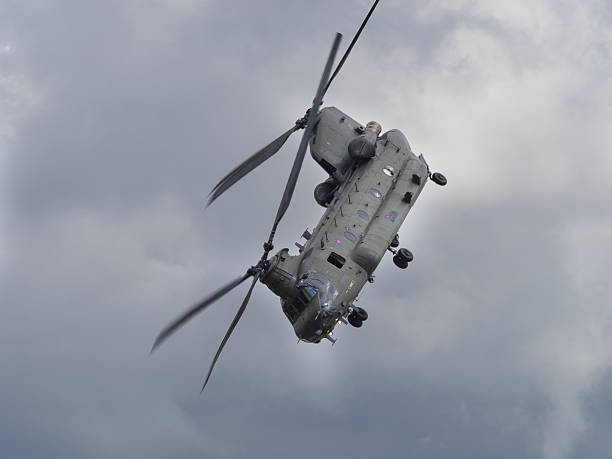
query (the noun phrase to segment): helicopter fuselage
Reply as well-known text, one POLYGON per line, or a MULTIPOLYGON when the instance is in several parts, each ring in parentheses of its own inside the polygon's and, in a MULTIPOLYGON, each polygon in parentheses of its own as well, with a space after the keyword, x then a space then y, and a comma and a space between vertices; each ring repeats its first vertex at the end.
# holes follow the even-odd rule
POLYGON ((348 153, 350 142, 364 133, 365 128, 334 107, 320 111, 317 127, 310 146, 312 156, 330 175, 329 183, 335 184, 326 210, 312 233, 305 232, 307 240, 298 255, 290 255, 288 249, 282 249, 270 261, 269 267, 261 277, 261 281, 280 297, 283 311, 291 323, 298 338, 304 341, 317 343, 331 334, 336 324, 343 320, 353 308, 353 303, 366 282, 373 279, 373 273, 389 247, 428 179, 429 169, 424 159, 415 155, 404 135, 399 130, 391 130, 376 139, 372 158, 356 159, 348 153))

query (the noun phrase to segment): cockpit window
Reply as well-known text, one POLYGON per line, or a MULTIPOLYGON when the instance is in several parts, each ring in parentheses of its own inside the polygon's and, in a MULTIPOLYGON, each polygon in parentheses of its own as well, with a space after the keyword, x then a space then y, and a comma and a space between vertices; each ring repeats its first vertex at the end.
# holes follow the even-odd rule
POLYGON ((336 307, 333 303, 338 294, 337 290, 327 278, 317 273, 308 273, 299 280, 296 285, 300 293, 300 297, 308 303, 317 295, 319 300, 321 310, 328 312, 335 312, 336 307))
POLYGON ((317 294, 318 290, 317 288, 311 285, 304 285, 300 290, 303 296, 307 303, 317 294))
POLYGON ((281 306, 283 311, 292 324, 297 320, 301 311, 296 306, 293 302, 290 302, 285 299, 281 299, 281 306))

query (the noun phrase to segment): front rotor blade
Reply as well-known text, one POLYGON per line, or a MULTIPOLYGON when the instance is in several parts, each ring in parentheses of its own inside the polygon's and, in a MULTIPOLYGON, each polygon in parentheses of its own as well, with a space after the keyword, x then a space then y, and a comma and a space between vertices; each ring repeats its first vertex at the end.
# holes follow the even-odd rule
POLYGON ((326 93, 331 83, 339 72, 342 67, 365 26, 373 12, 380 0, 375 0, 375 1, 365 18, 357 32, 346 51, 328 82, 326 87, 324 93, 326 93))
POLYGON ((293 165, 276 217, 272 232, 272 237, 278 224, 284 215, 290 203, 298 178, 304 158, 307 146, 313 131, 319 108, 322 102, 325 86, 328 81, 335 56, 341 40, 342 35, 337 33, 334 40, 327 62, 325 66, 313 104, 308 114, 307 124, 296 155, 293 165))
POLYGON ((278 152, 291 134, 300 128, 296 125, 287 131, 251 156, 225 176, 213 189, 209 195, 207 207, 223 193, 235 183, 262 163, 278 152))
POLYGON ((203 385, 201 391, 202 392, 206 386, 209 380, 214 367, 223 349, 235 327, 242 316, 250 299, 251 294, 256 283, 259 278, 259 275, 255 275, 251 286, 238 311, 225 335, 219 347, 211 364, 207 375, 203 385))
POLYGON ((191 308, 162 330, 156 339, 152 347, 151 353, 173 333, 190 319, 203 310, 208 306, 242 283, 242 282, 253 275, 248 272, 246 274, 221 288, 191 308))

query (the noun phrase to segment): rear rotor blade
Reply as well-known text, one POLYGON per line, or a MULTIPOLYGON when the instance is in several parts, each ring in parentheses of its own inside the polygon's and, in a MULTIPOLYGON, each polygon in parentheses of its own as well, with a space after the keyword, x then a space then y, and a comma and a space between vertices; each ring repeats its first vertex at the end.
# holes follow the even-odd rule
POLYGON ((235 168, 229 173, 214 187, 209 196, 207 207, 235 183, 262 163, 278 152, 281 147, 292 133, 299 129, 297 124, 251 156, 246 160, 235 168))
POLYGON ((342 35, 337 33, 334 40, 329 56, 322 75, 316 95, 313 102, 313 105, 308 114, 307 124, 298 149, 293 165, 276 217, 271 235, 272 238, 278 224, 284 215, 290 203, 298 178, 304 158, 307 146, 313 131, 319 108, 322 102, 325 86, 328 81, 335 56, 341 40, 342 35))
POLYGON ((324 94, 326 93, 331 83, 339 72, 342 67, 365 26, 373 12, 380 0, 375 0, 375 1, 365 18, 357 32, 343 56, 340 61, 334 72, 329 80, 325 89, 324 94))
POLYGON ((219 289, 203 300, 195 305, 162 330, 156 339, 152 347, 151 352, 152 352, 172 334, 189 320, 208 306, 239 285, 253 274, 249 271, 244 275, 219 289))
POLYGON ((256 283, 259 278, 259 273, 254 278, 251 286, 238 311, 226 333, 219 347, 211 364, 207 375, 203 385, 201 391, 202 392, 206 386, 209 380, 214 367, 223 349, 234 329, 237 324, 241 318, 251 297, 251 294, 256 283))

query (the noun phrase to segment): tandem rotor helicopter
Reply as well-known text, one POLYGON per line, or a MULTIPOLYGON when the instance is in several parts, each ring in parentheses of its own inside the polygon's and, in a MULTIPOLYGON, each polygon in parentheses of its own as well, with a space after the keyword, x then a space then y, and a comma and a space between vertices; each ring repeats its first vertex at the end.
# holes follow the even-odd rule
POLYGON ((392 251, 394 263, 404 270, 414 257, 410 251, 399 247, 398 231, 429 178, 439 185, 446 185, 446 179, 441 173, 431 173, 424 158, 413 153, 405 136, 398 130, 390 130, 381 135, 382 129, 379 123, 371 121, 364 126, 335 107, 319 109, 324 95, 344 63, 379 1, 376 0, 332 74, 332 67, 342 34, 336 33, 312 106, 291 128, 235 168, 214 187, 209 196, 208 206, 248 173, 279 151, 290 135, 300 129, 304 131, 268 240, 263 244, 264 251, 259 261, 240 277, 219 289, 192 307, 163 329, 154 342, 152 351, 189 320, 246 280, 252 279, 249 290, 215 354, 202 388, 206 387, 219 356, 246 308, 255 285, 259 281, 280 297, 282 309, 300 341, 318 343, 325 339, 335 343, 332 333, 335 326, 341 322, 360 328, 369 315, 364 309, 353 304, 366 282, 373 282, 373 273, 387 251, 392 251), (328 179, 316 186, 314 196, 316 202, 327 209, 312 232, 305 230, 302 236, 306 241, 303 245, 296 243, 300 253, 291 256, 285 247, 269 259, 278 225, 289 206, 308 145, 313 158, 329 175, 328 179))

